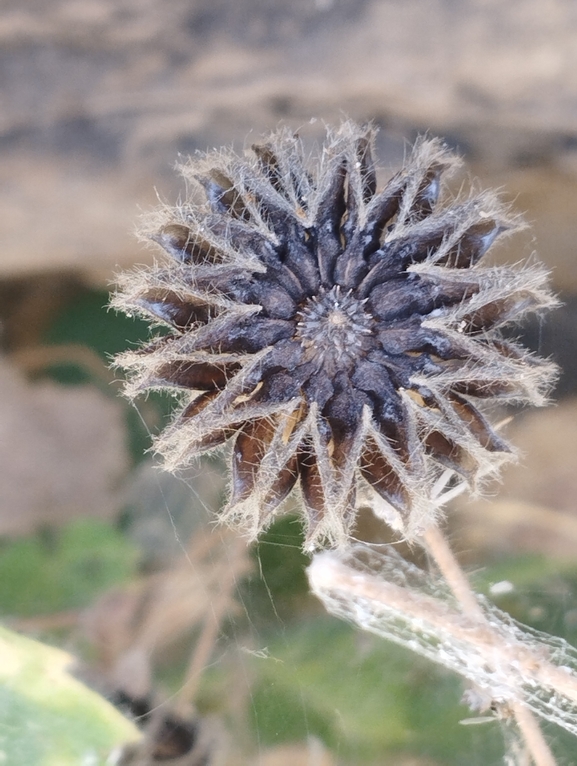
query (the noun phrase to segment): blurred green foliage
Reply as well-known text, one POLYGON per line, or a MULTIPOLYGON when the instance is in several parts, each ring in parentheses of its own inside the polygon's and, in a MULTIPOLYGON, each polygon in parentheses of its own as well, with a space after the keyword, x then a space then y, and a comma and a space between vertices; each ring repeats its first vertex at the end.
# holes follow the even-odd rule
POLYGON ((80 518, 57 530, 48 528, 32 536, 12 541, 4 541, 0 546, 0 612, 5 615, 29 616, 86 607, 101 593, 113 586, 130 580, 136 574, 139 555, 137 547, 111 523, 100 519, 80 518))
POLYGON ((149 337, 149 324, 138 318, 130 318, 109 308, 110 297, 108 292, 103 290, 85 290, 68 303, 57 315, 47 328, 43 338, 45 343, 50 344, 77 343, 88 347, 97 352, 104 360, 109 361, 117 354, 149 337))
MULTIPOLYGON (((396 755, 407 753, 435 758, 444 764, 462 764, 472 752, 473 739, 479 740, 479 728, 459 726, 459 721, 472 715, 459 702, 463 687, 459 679, 402 648, 361 632, 337 620, 322 616, 286 629, 280 638, 271 636, 267 643, 268 659, 255 660, 261 666, 251 696, 253 725, 261 744, 275 744, 282 741, 303 740, 309 735, 316 735, 350 763, 382 763, 383 754, 396 755)), ((483 737, 484 766, 501 761, 503 746, 495 723, 484 726, 483 737)))
POLYGON ((294 616, 310 610, 311 602, 305 570, 310 559, 302 550, 304 539, 302 526, 297 516, 288 514, 276 522, 273 526, 263 533, 253 547, 251 553, 255 563, 253 573, 247 577, 240 587, 239 594, 246 612, 250 617, 251 625, 258 630, 270 627, 277 628, 284 619, 291 620, 294 616))
MULTIPOLYGON (((103 368, 112 364, 115 356, 128 348, 134 348, 151 337, 149 324, 138 317, 129 317, 122 313, 118 313, 109 308, 110 294, 103 290, 83 290, 54 317, 43 336, 43 342, 49 345, 76 344, 91 349, 103 360, 103 368)), ((153 392, 147 395, 148 418, 143 417, 138 410, 127 402, 125 414, 130 451, 135 464, 142 461, 151 446, 151 430, 160 430, 161 424, 168 419, 175 406, 175 399, 171 396, 153 392)), ((65 363, 61 362, 51 365, 48 371, 53 380, 65 384, 93 383, 116 399, 119 393, 118 386, 105 385, 102 378, 95 377, 94 372, 75 362, 65 363)), ((162 334, 162 330, 156 327, 154 334, 162 334)), ((122 380, 122 373, 117 374, 118 381, 122 380)))

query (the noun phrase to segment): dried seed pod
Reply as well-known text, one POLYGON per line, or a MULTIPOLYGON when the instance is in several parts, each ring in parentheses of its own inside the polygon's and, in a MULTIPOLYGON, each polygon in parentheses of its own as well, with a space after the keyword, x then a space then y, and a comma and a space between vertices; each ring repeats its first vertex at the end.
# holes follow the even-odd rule
POLYGON ((232 441, 232 495, 224 514, 254 536, 267 524, 295 485, 301 489, 307 546, 344 544, 354 521, 358 486, 370 487, 397 511, 401 531, 411 539, 432 521, 431 490, 443 470, 450 467, 474 486, 482 476, 495 471, 511 451, 479 411, 484 402, 498 400, 542 404, 555 374, 554 366, 501 337, 502 328, 525 314, 554 306, 543 269, 534 264, 512 267, 486 265, 485 255, 493 242, 521 225, 491 193, 473 193, 465 199, 443 199, 442 181, 460 162, 438 139, 419 139, 402 170, 378 191, 372 156, 373 131, 348 122, 329 134, 315 165, 306 168, 299 138, 282 129, 242 158, 219 152, 185 164, 182 173, 205 189, 205 206, 184 205, 168 211, 150 237, 170 255, 169 264, 124 275, 114 305, 168 326, 170 334, 118 359, 133 375, 127 389, 132 395, 153 387, 185 391, 183 408, 155 444, 172 470, 186 465, 203 450, 232 441))

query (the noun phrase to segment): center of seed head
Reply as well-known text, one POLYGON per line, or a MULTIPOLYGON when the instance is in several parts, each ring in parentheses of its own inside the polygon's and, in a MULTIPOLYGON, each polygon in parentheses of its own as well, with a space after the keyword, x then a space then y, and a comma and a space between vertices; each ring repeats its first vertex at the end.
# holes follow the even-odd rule
POLYGON ((313 350, 324 363, 329 358, 336 362, 350 362, 361 351, 363 338, 371 334, 372 317, 366 312, 364 307, 366 300, 361 301, 352 295, 352 291, 344 292, 337 286, 308 300, 299 314, 300 320, 297 324, 297 336, 304 347, 313 350))
POLYGON ((331 311, 328 315, 328 322, 335 325, 346 325, 348 320, 344 313, 337 309, 338 310, 331 311))

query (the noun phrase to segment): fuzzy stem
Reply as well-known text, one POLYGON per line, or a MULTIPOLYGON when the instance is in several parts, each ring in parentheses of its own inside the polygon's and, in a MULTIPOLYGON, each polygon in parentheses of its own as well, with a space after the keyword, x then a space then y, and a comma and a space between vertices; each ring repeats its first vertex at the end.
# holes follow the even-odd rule
MULTIPOLYGON (((475 595, 464 573, 444 536, 438 526, 430 526, 423 535, 426 549, 434 560, 465 614, 469 617, 488 624, 475 595)), ((556 766, 556 762, 552 754, 534 715, 521 701, 510 704, 520 732, 524 739, 528 752, 531 756, 536 766, 556 766)))
POLYGON ((537 766, 556 766, 556 761, 547 744, 537 721, 531 710, 521 703, 513 703, 511 707, 514 714, 517 725, 526 743, 528 750, 537 766))
POLYGON ((445 537, 437 526, 431 526, 425 532, 423 536, 426 544, 426 548, 438 567, 458 602, 467 616, 483 621, 485 620, 484 614, 470 585, 463 571, 453 553, 445 537))

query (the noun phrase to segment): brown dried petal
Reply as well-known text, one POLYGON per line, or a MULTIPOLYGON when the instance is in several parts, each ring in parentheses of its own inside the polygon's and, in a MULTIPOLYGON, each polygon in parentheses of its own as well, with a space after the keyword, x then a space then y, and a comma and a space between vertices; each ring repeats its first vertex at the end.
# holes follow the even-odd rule
POLYGON ((240 363, 217 364, 206 362, 191 362, 179 360, 162 365, 155 371, 155 377, 159 382, 170 386, 195 390, 207 390, 222 389, 240 368, 240 363))
POLYGON ((245 499, 253 492, 259 467, 263 457, 274 435, 276 425, 267 418, 263 418, 248 423, 240 430, 236 438, 233 450, 232 471, 232 489, 231 506, 245 499))
POLYGON ((424 441, 427 453, 440 463, 450 469, 468 478, 472 478, 478 467, 477 461, 473 458, 471 454, 439 431, 429 432, 424 441))
POLYGON ((151 238, 164 248, 166 252, 179 261, 199 265, 210 263, 217 263, 222 261, 223 255, 220 251, 186 226, 182 224, 169 224, 162 227, 157 233, 153 234, 151 238))
POLYGON ((510 448, 503 440, 499 438, 490 425, 472 404, 456 394, 452 394, 450 397, 452 407, 463 422, 466 423, 467 431, 474 436, 485 450, 498 452, 509 452, 510 448))
POLYGON ((325 514, 325 498, 318 463, 311 444, 306 442, 298 451, 297 456, 299 470, 300 482, 303 498, 307 511, 307 528, 311 534, 316 529, 323 519, 325 514))
POLYGON ((398 475, 382 453, 373 442, 369 442, 367 447, 360 456, 360 469, 363 476, 376 491, 382 497, 398 511, 405 512, 410 506, 409 495, 398 475))
POLYGON ((189 295, 185 296, 168 290, 149 290, 138 299, 138 305, 156 317, 170 324, 177 329, 185 329, 196 323, 207 323, 219 313, 219 307, 214 305, 211 301, 189 295))
POLYGON ((439 197, 441 185, 441 174, 448 169, 446 165, 438 163, 433 163, 425 174, 412 204, 411 209, 411 220, 415 222, 419 221, 428 216, 432 213, 439 197))
POLYGON ((326 285, 332 283, 332 274, 335 261, 341 250, 341 225, 342 217, 345 211, 345 197, 344 193, 346 177, 346 163, 344 160, 332 170, 332 174, 318 205, 317 223, 318 231, 323 235, 318 237, 317 248, 317 259, 322 283, 326 285))
POLYGON ((440 262, 449 267, 462 269, 469 268, 477 263, 485 254, 500 234, 506 231, 509 227, 503 223, 490 219, 473 224, 459 240, 459 241, 440 262))
POLYGON ((538 298, 529 291, 518 291, 508 296, 489 302, 468 315, 464 315, 462 321, 466 323, 466 328, 469 333, 484 331, 503 325, 521 316, 528 311, 538 308, 538 298))
POLYGON ((266 524, 267 518, 288 496, 296 484, 298 477, 298 460, 296 452, 284 468, 280 471, 273 485, 264 499, 261 514, 261 523, 266 524))

